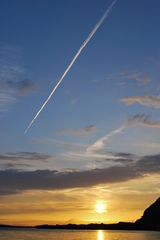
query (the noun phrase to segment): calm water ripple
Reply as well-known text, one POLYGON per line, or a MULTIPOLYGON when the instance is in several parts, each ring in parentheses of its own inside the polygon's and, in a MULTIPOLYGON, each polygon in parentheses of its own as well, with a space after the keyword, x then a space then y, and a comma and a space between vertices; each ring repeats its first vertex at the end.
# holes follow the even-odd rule
POLYGON ((70 240, 160 240, 160 232, 142 231, 124 231, 92 230, 41 230, 31 229, 19 230, 13 229, 15 230, 0 230, 0 239, 3 240, 12 240, 10 239, 19 240, 70 240))

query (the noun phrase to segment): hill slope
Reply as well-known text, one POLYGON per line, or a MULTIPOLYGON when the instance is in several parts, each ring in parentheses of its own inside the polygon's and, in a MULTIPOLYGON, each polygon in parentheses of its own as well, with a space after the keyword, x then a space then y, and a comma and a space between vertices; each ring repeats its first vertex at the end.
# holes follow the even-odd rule
POLYGON ((148 228, 151 228, 156 227, 160 228, 160 196, 156 201, 145 210, 142 217, 135 222, 135 225, 144 226, 148 228))

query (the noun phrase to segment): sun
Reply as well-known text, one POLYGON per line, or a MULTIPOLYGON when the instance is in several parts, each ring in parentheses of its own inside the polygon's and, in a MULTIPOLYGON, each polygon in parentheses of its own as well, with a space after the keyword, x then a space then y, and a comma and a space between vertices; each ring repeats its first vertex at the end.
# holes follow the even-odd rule
POLYGON ((99 213, 102 213, 106 212, 106 204, 104 202, 98 201, 95 206, 95 211, 99 213))

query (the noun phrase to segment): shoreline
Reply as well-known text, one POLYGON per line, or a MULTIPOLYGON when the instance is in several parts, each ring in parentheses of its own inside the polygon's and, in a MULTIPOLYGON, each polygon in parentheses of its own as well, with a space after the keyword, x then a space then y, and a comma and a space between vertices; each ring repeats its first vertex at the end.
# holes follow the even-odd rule
POLYGON ((144 225, 128 222, 118 222, 120 223, 110 224, 102 224, 104 223, 98 224, 92 224, 94 223, 86 224, 75 224, 57 225, 59 224, 53 225, 48 225, 46 224, 34 226, 16 226, 10 225, 0 224, 0 230, 20 229, 46 229, 53 230, 51 229, 62 230, 103 230, 126 230, 133 231, 131 230, 138 231, 160 231, 160 225, 154 225, 156 224, 150 225, 144 225))

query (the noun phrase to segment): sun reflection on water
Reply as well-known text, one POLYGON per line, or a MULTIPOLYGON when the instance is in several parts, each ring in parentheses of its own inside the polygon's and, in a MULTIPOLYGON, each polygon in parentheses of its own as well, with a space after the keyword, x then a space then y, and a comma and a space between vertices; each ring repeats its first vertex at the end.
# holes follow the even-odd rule
POLYGON ((102 230, 98 230, 98 240, 103 240, 103 231, 102 230))

